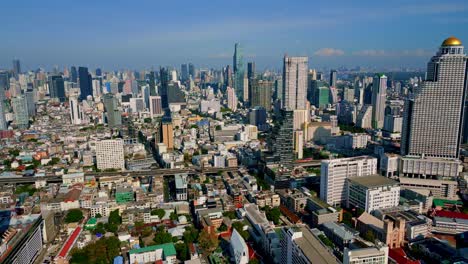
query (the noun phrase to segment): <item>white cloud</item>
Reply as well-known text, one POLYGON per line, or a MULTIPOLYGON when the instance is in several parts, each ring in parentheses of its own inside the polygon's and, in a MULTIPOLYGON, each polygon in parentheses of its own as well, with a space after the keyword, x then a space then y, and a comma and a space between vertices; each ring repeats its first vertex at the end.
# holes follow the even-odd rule
POLYGON ((344 55, 344 51, 340 49, 328 48, 324 48, 317 50, 314 54, 314 55, 319 56, 340 56, 344 55))

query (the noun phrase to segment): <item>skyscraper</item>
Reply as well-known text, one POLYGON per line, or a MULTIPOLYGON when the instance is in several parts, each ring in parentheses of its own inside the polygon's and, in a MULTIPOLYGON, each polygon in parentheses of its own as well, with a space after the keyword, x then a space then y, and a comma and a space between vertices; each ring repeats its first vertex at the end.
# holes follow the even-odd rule
POLYGON ((268 111, 272 110, 271 109, 271 92, 273 88, 273 82, 265 80, 261 80, 251 79, 250 78, 249 83, 251 83, 251 87, 250 91, 251 93, 249 97, 250 101, 250 106, 252 107, 259 106, 263 107, 268 111))
POLYGON ((150 102, 150 111, 151 117, 162 116, 163 114, 162 107, 161 96, 150 96, 149 100, 150 102))
POLYGON ((102 76, 102 70, 100 68, 96 68, 95 73, 96 76, 98 77, 102 76))
POLYGON ((24 94, 25 98, 26 98, 27 108, 28 113, 29 117, 35 116, 36 112, 36 104, 34 100, 34 90, 30 89, 27 89, 24 94))
POLYGON ((331 70, 330 75, 330 83, 329 83, 331 87, 336 87, 337 77, 337 71, 335 70, 331 70))
POLYGON ((172 120, 170 117, 163 117, 163 118, 160 125, 162 138, 162 143, 164 143, 166 145, 168 149, 172 150, 174 147, 174 134, 172 120))
POLYGON ((70 70, 70 81, 76 83, 77 83, 78 76, 77 71, 75 66, 72 66, 70 70))
POLYGON ((78 99, 76 96, 71 96, 69 99, 70 115, 71 123, 77 125, 77 124, 81 124, 82 117, 82 113, 80 107, 78 99))
POLYGON ((189 76, 193 79, 197 78, 196 77, 196 73, 195 66, 191 63, 189 63, 188 68, 189 72, 189 76))
POLYGON ((167 109, 169 107, 168 92, 169 78, 169 74, 167 69, 163 67, 161 67, 160 70, 160 84, 159 95, 161 96, 162 106, 163 109, 167 109))
POLYGON ((5 114, 6 110, 5 99, 5 91, 1 85, 0 83, 0 130, 6 130, 7 128, 6 118, 5 114))
POLYGON ((84 67, 79 67, 78 72, 79 79, 80 93, 80 99, 82 100, 86 100, 87 96, 91 95, 92 97, 92 78, 88 71, 88 68, 84 67))
POLYGON ((234 80, 234 86, 237 96, 238 100, 243 101, 244 101, 244 94, 243 96, 244 86, 245 72, 243 58, 243 50, 242 46, 238 43, 235 43, 235 48, 233 58, 234 80))
POLYGON ((15 117, 15 121, 17 126, 22 129, 27 128, 29 124, 29 117, 28 113, 27 102, 25 96, 21 95, 22 96, 15 97, 11 99, 11 102, 13 110, 15 117))
POLYGON ((187 64, 182 64, 181 67, 181 81, 185 82, 186 81, 189 79, 189 75, 188 68, 187 64))
POLYGON ((458 184, 456 180, 461 170, 461 163, 459 159, 459 150, 462 139, 462 131, 467 85, 467 68, 468 58, 465 54, 461 41, 451 36, 443 42, 436 55, 432 57, 428 64, 426 80, 416 87, 405 103, 401 147, 401 164, 399 173, 401 186, 410 189, 429 190, 437 198, 457 199, 456 189, 458 184))
POLYGON ((325 81, 313 80, 311 82, 310 89, 308 93, 308 98, 309 100, 315 107, 323 109, 327 107, 331 100, 330 99, 330 89, 328 85, 325 81))
POLYGON ((108 140, 103 140, 96 142, 96 158, 97 168, 102 170, 109 169, 118 169, 125 170, 124 148, 122 139, 110 139, 108 140))
POLYGON ((255 107, 252 109, 250 109, 249 114, 249 124, 257 126, 258 130, 262 131, 266 131, 268 129, 267 120, 267 114, 266 109, 265 109, 261 107, 255 107))
POLYGON ((409 155, 431 157, 453 158, 457 159, 459 156, 459 146, 460 148, 464 105, 466 96, 467 80, 467 64, 468 58, 465 54, 461 41, 452 37, 445 40, 436 55, 432 57, 427 66, 427 79, 413 91, 413 93, 405 105, 403 132, 402 137, 402 155, 409 155))
POLYGON ((118 101, 113 94, 109 93, 108 93, 103 96, 103 101, 104 105, 107 115, 107 122, 109 126, 109 127, 113 127, 122 125, 121 111, 118 108, 118 101))
POLYGON ((13 73, 15 78, 18 78, 18 76, 21 72, 20 60, 16 59, 14 59, 13 62, 13 73))
POLYGON ((255 78, 255 62, 248 62, 247 67, 247 77, 249 80, 250 82, 250 80, 255 78))
POLYGON ((375 76, 373 81, 372 96, 372 127, 375 129, 382 129, 384 124, 385 115, 386 99, 387 82, 387 78, 384 74, 379 74, 375 76))
POLYGON ((284 56, 283 75, 283 85, 282 108, 288 111, 299 109, 306 109, 307 74, 308 70, 308 57, 290 57, 284 56))
POLYGON ((228 108, 232 110, 234 113, 237 109, 237 105, 238 103, 236 94, 234 89, 233 88, 228 86, 226 90, 227 98, 227 104, 228 108))
POLYGON ((49 90, 50 98, 55 98, 59 99, 60 102, 64 102, 66 98, 65 99, 65 94, 64 81, 62 77, 62 76, 57 75, 55 76, 49 76, 49 90))
POLYGON ((275 143, 275 155, 281 166, 289 170, 293 170, 293 163, 295 154, 294 153, 294 146, 295 148, 294 139, 294 133, 293 124, 294 120, 293 111, 282 111, 281 123, 278 130, 276 134, 275 143))
POLYGON ((156 94, 156 86, 155 77, 155 73, 154 71, 150 71, 149 76, 149 88, 150 96, 156 96, 157 92, 156 94))

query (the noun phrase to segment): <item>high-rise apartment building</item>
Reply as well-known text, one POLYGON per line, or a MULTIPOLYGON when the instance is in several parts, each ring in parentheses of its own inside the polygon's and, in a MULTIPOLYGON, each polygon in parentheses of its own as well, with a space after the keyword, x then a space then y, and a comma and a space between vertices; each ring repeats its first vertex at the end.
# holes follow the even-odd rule
POLYGON ((29 117, 31 117, 35 116, 36 112, 36 105, 34 97, 35 91, 32 89, 27 89, 24 93, 25 99, 26 97, 27 109, 29 117))
MULTIPOLYGON (((0 130, 7 130, 7 125, 6 118, 5 113, 6 115, 6 108, 5 101, 6 99, 4 86, 3 88, 0 82, 0 130)), ((1 79, 0 81, 1 83, 1 79)))
POLYGON ((21 69, 20 60, 16 59, 14 59, 13 62, 13 73, 14 77, 18 79, 18 75, 21 73, 21 69))
POLYGON ((290 111, 298 109, 306 109, 306 97, 308 73, 308 57, 291 57, 285 56, 284 58, 283 73, 282 108, 286 110, 290 111))
POLYGON ((193 79, 197 78, 196 77, 196 70, 194 64, 190 63, 189 62, 188 69, 189 73, 189 77, 191 77, 193 79))
POLYGON ((344 158, 328 160, 322 160, 321 165, 320 194, 320 198, 329 204, 333 206, 345 204, 346 200, 347 186, 347 178, 372 175, 377 173, 377 159, 369 156, 358 156, 360 157, 344 158))
POLYGON ((427 79, 414 89, 413 93, 406 102, 405 107, 401 149, 403 155, 419 156, 443 158, 458 158, 460 144, 467 85, 467 64, 468 58, 465 54, 461 41, 453 37, 445 40, 436 55, 431 58, 427 68, 427 79))
POLYGON ((27 101, 25 96, 21 95, 22 96, 15 97, 11 99, 11 103, 13 110, 16 124, 18 127, 23 129, 28 127, 29 125, 29 117, 27 105, 27 101))
POLYGON ((234 88, 228 86, 226 90, 227 98, 227 104, 228 108, 232 110, 234 113, 237 109, 237 106, 238 102, 236 94, 234 88))
POLYGON ((331 70, 330 75, 330 83, 329 81, 330 87, 336 87, 337 81, 337 71, 335 70, 331 70))
POLYGON ((275 151, 275 155, 281 166, 289 170, 293 170, 293 163, 295 155, 294 152, 295 145, 294 142, 294 131, 293 127, 294 119, 294 111, 282 111, 281 123, 278 130, 275 134, 275 146, 274 144, 275 151))
POLYGON ((161 132, 160 134, 162 137, 162 143, 164 143, 166 145, 167 149, 172 150, 174 147, 174 134, 172 121, 170 117, 163 117, 163 118, 160 125, 161 132))
POLYGON ((118 107, 118 101, 116 97, 112 94, 108 93, 103 96, 103 102, 107 115, 107 122, 109 126, 109 127, 113 127, 122 125, 122 120, 121 113, 118 107))
POLYGON ((243 57, 243 50, 242 46, 238 43, 235 43, 235 48, 234 52, 233 59, 234 86, 238 100, 242 101, 243 102, 245 100, 244 95, 244 83, 246 78, 245 73, 243 57))
POLYGON ((167 109, 169 106, 168 92, 169 84, 169 73, 167 68, 161 67, 160 70, 160 85, 159 94, 161 97, 162 107, 163 109, 167 109))
POLYGON ((155 96, 157 94, 156 89, 155 73, 154 71, 150 71, 149 74, 149 90, 150 96, 155 96))
POLYGON ((151 117, 162 116, 163 114, 162 107, 161 96, 150 96, 149 100, 150 102, 150 111, 151 117))
POLYGON ((70 114, 71 123, 77 125, 77 124, 81 124, 82 118, 82 112, 81 108, 79 104, 78 98, 75 96, 70 96, 69 100, 70 114))
POLYGON ((74 83, 77 83, 78 81, 78 75, 77 70, 75 66, 72 66, 70 69, 70 81, 74 83))
POLYGON ((80 91, 80 99, 85 101, 88 96, 92 96, 92 78, 88 71, 88 68, 84 67, 79 67, 78 72, 80 91))
POLYGON ((108 140, 103 140, 96 142, 96 156, 97 168, 101 170, 112 169, 119 169, 124 170, 125 168, 124 152, 123 141, 122 139, 110 139, 108 140))
POLYGON ((271 92, 273 88, 273 82, 265 80, 249 79, 250 91, 249 99, 250 101, 250 106, 253 107, 259 106, 264 108, 268 111, 272 110, 271 109, 271 92))
POLYGON ((387 77, 383 74, 379 74, 373 79, 372 96, 372 127, 375 129, 382 129, 384 125, 385 114, 386 100, 387 81, 387 77))
POLYGON ((50 98, 55 98, 59 100, 61 102, 65 102, 65 90, 63 77, 59 75, 55 75, 57 76, 49 76, 49 92, 50 98))
POLYGON ((185 81, 189 80, 189 76, 188 65, 186 64, 182 64, 181 67, 181 81, 185 82, 185 81))

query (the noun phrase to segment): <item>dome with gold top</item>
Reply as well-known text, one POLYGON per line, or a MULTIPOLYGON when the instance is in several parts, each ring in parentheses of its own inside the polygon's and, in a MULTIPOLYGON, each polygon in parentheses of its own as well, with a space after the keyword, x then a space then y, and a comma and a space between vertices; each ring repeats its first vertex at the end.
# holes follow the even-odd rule
POLYGON ((453 36, 452 36, 448 38, 443 41, 442 46, 461 46, 462 44, 462 42, 457 38, 453 36))

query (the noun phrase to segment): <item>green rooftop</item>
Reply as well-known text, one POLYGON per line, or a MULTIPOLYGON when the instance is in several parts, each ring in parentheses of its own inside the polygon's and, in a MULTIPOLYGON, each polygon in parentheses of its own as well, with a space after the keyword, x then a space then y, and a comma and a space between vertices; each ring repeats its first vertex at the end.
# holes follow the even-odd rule
POLYGON ((173 243, 167 243, 165 244, 155 245, 137 249, 131 249, 129 252, 129 254, 137 254, 151 251, 155 251, 159 249, 162 249, 164 253, 164 256, 172 256, 176 255, 176 251, 173 243))
POLYGON ((461 206, 464 204, 460 201, 457 201, 441 199, 433 199, 433 203, 435 206, 439 206, 442 207, 446 205, 446 204, 451 205, 456 205, 461 206))
POLYGON ((90 218, 87 222, 86 225, 93 225, 97 223, 97 219, 93 217, 94 218, 90 218))

